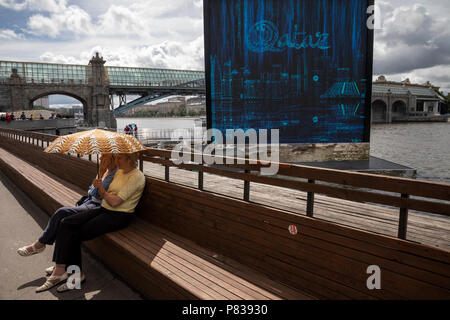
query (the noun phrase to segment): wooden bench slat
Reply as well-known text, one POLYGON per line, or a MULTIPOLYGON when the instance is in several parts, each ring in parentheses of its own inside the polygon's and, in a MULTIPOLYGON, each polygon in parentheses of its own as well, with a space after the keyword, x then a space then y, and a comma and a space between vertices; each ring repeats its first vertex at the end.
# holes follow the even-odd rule
MULTIPOLYGON (((192 269, 215 282, 226 290, 227 290, 246 299, 278 299, 280 298, 255 286, 248 282, 242 284, 236 281, 231 273, 224 275, 218 266, 198 256, 200 255, 194 248, 192 253, 167 240, 164 246, 161 250, 170 252, 170 254, 176 255, 184 260, 185 265, 191 265, 192 269)), ((139 232, 141 237, 151 240, 150 232, 145 232, 140 228, 139 232)), ((129 229, 134 229, 133 231, 137 230, 138 228, 137 224, 134 224, 123 232, 132 231, 129 229)), ((165 237, 163 234, 157 233, 159 238, 165 237)), ((139 227, 143 227, 143 223, 141 222, 139 227)))
MULTIPOLYGON (((146 227, 153 233, 154 232, 159 233, 171 240, 177 242, 173 247, 176 251, 179 247, 185 250, 192 250, 196 253, 191 257, 199 262, 210 261, 211 267, 220 266, 215 271, 224 275, 224 281, 234 280, 253 290, 259 290, 257 286, 264 288, 272 292, 276 292, 278 295, 287 299, 311 299, 311 297, 302 292, 296 291, 290 288, 270 280, 270 279, 262 275, 256 275, 254 270, 247 269, 245 274, 240 272, 238 268, 243 268, 245 267, 230 259, 216 254, 206 249, 195 244, 191 241, 184 239, 169 231, 148 223, 144 223, 146 227), (251 282, 244 281, 242 277, 248 277, 251 282), (252 281, 258 283, 258 286, 252 285, 252 281)), ((138 229, 142 228, 141 224, 133 224, 129 227, 138 229)))
POLYGON ((148 267, 150 267, 158 271, 179 285, 184 287, 195 295, 203 299, 211 300, 212 299, 224 299, 224 297, 218 295, 211 291, 206 292, 198 288, 198 282, 189 277, 181 278, 178 274, 177 269, 156 256, 152 257, 148 256, 145 252, 140 246, 136 246, 134 242, 132 242, 121 234, 120 232, 106 235, 111 238, 116 238, 120 240, 120 245, 123 245, 129 252, 137 257, 148 267))
POLYGON ((72 199, 76 195, 80 195, 74 191, 66 186, 59 183, 53 180, 48 179, 48 175, 41 172, 36 169, 24 166, 24 162, 19 159, 13 159, 4 157, 6 158, 1 158, 9 164, 15 163, 14 167, 17 172, 22 175, 31 182, 40 187, 44 191, 51 192, 63 199, 72 199))
POLYGON ((74 199, 79 200, 80 194, 67 186, 56 181, 53 178, 49 177, 49 173, 46 174, 31 166, 27 166, 25 162, 19 159, 6 156, 4 150, 0 148, 0 155, 4 161, 6 161, 9 165, 13 164, 16 171, 21 174, 41 189, 54 195, 55 200, 59 201, 64 199, 64 202, 70 201, 74 199))
POLYGON ((164 249, 165 243, 159 248, 150 241, 143 237, 127 230, 124 231, 118 231, 128 239, 132 240, 138 246, 150 257, 154 257, 173 267, 172 271, 180 275, 180 277, 186 280, 188 279, 197 289, 205 292, 217 299, 256 299, 241 292, 237 294, 228 288, 224 287, 219 281, 213 281, 211 274, 208 274, 201 269, 197 268, 186 260, 164 249))
POLYGON ((119 239, 117 242, 114 237, 106 235, 84 243, 93 253, 101 253, 101 258, 106 265, 111 269, 122 276, 128 283, 147 297, 153 299, 171 299, 199 299, 181 286, 174 283, 166 278, 164 274, 158 272, 150 268, 137 257, 133 256, 122 244, 119 239))

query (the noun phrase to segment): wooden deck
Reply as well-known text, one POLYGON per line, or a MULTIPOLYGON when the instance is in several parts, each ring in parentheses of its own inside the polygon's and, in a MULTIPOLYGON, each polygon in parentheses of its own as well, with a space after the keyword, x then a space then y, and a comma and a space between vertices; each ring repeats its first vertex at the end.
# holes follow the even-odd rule
MULTIPOLYGON (((399 210, 380 206, 360 203, 333 198, 316 194, 315 198, 314 217, 320 219, 381 234, 396 237, 397 235, 399 210)), ((450 218, 443 217, 435 215, 409 212, 407 240, 442 248, 450 249, 450 218)), ((307 193, 290 189, 256 183, 252 183, 249 201, 300 214, 305 216, 307 193)), ((205 173, 204 178, 204 190, 241 199, 244 191, 244 183, 238 180, 205 173)), ((170 168, 170 181, 192 187, 197 187, 199 173, 176 168, 170 168)), ((164 179, 164 169, 161 165, 144 162, 144 173, 149 176, 164 179)))

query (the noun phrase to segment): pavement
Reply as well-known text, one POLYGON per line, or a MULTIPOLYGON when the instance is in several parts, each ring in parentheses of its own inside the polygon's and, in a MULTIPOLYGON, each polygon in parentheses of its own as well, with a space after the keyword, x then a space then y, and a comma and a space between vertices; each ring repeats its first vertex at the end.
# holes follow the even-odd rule
POLYGON ((45 269, 52 265, 53 246, 47 246, 42 253, 27 257, 23 257, 17 254, 17 248, 30 244, 40 237, 50 217, 38 207, 13 183, 6 176, 0 172, 0 300, 143 300, 142 296, 131 288, 116 275, 110 272, 101 262, 96 260, 86 249, 82 249, 83 261, 83 267, 87 281, 81 284, 81 288, 62 293, 56 292, 56 287, 41 293, 36 293, 35 289, 45 283, 45 269))

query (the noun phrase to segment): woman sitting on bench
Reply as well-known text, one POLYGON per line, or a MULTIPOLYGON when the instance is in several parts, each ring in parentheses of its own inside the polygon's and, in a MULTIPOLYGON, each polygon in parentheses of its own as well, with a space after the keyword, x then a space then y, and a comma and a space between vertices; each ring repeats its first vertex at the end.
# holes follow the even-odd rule
MULTIPOLYGON (((88 194, 79 200, 76 206, 63 207, 57 210, 51 217, 41 237, 32 244, 18 249, 18 254, 22 256, 29 256, 40 253, 46 248, 46 245, 52 245, 55 241, 58 227, 62 219, 71 215, 91 210, 100 208, 102 200, 97 188, 91 185, 88 191, 88 194)), ((103 178, 102 183, 104 189, 108 189, 110 184, 112 181, 117 170, 117 166, 113 154, 105 154, 100 157, 99 175, 103 178)), ((46 270, 47 274, 51 274, 53 270, 53 266, 46 270)))
MULTIPOLYGON (((137 169, 137 154, 120 154, 116 156, 116 163, 119 169, 109 187, 108 191, 105 190, 100 179, 95 179, 92 184, 99 189, 100 194, 103 198, 102 204, 100 208, 72 215, 63 219, 58 228, 54 251, 53 260, 55 264, 52 274, 42 286, 36 289, 36 292, 45 291, 62 282, 68 279, 68 275, 65 269, 71 266, 76 266, 82 271, 81 250, 81 242, 91 240, 104 234, 118 230, 126 227, 132 220, 134 211, 142 195, 145 185, 145 177, 143 173, 137 169)), ((69 290, 67 283, 63 283, 56 291, 61 292, 69 290)), ((81 283, 85 280, 85 275, 81 272, 80 279, 81 283)))

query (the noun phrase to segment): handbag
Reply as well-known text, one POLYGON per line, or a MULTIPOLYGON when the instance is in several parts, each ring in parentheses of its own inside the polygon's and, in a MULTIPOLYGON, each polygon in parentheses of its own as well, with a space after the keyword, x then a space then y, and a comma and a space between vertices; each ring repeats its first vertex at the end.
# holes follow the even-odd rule
POLYGON ((84 195, 86 196, 82 196, 76 203, 76 206, 80 206, 81 205, 85 202, 88 197, 89 196, 84 195))

